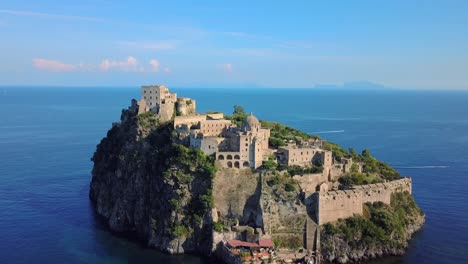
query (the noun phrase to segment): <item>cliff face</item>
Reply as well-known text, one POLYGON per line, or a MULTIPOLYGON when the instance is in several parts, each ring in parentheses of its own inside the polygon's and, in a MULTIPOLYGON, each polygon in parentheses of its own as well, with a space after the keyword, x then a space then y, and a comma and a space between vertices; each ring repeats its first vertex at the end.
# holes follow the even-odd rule
POLYGON ((188 149, 172 142, 172 129, 170 124, 159 124, 150 114, 138 116, 138 105, 132 100, 132 106, 127 110, 122 111, 121 122, 113 126, 97 147, 92 159, 94 163, 89 195, 98 214, 104 218, 110 229, 116 232, 131 234, 144 241, 150 246, 169 253, 193 253, 206 255, 211 251, 212 229, 212 218, 211 214, 212 198, 211 194, 214 171, 213 161, 198 151, 188 149))

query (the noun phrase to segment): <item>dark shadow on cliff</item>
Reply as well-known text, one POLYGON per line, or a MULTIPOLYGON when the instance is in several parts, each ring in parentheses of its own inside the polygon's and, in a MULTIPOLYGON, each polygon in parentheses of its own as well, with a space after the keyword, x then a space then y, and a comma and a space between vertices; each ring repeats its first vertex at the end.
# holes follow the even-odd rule
POLYGON ((262 189, 262 177, 260 172, 258 179, 256 188, 254 194, 249 197, 246 201, 245 205, 244 205, 242 222, 241 224, 250 226, 255 228, 259 227, 263 229, 263 215, 262 210, 260 205, 260 201, 262 189))

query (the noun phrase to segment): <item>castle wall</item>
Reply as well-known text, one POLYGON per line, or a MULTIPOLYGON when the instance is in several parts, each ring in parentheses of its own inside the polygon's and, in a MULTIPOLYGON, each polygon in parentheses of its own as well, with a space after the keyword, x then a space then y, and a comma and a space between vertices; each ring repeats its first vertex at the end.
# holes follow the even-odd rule
POLYGON ((362 215, 363 209, 363 199, 362 192, 351 190, 342 190, 338 191, 330 191, 325 193, 321 192, 318 196, 318 220, 319 224, 323 224, 335 221, 339 219, 344 219, 350 217, 354 215, 362 215))
POLYGON ((391 195, 396 192, 402 192, 407 191, 411 193, 412 184, 412 180, 409 178, 402 179, 384 183, 373 184, 357 186, 353 186, 353 190, 361 191, 363 194, 363 203, 371 202, 371 203, 379 201, 387 204, 391 204, 391 195))
POLYGON ((202 150, 206 155, 210 155, 217 152, 219 143, 222 141, 222 138, 218 137, 203 137, 203 138, 200 143, 200 150, 202 150))
POLYGON ((190 98, 177 98, 177 102, 176 109, 179 114, 183 116, 190 115, 194 115, 196 112, 196 101, 190 98))
POLYGON ((199 122, 200 122, 207 119, 207 115, 202 114, 200 115, 179 116, 176 116, 174 119, 174 127, 176 128, 185 125, 189 127, 190 127, 193 125, 197 126, 199 122))
POLYGON ((353 216, 355 214, 362 215, 363 205, 368 202, 382 202, 387 204, 391 204, 391 195, 394 193, 408 191, 410 194, 412 190, 412 180, 408 178, 407 178, 384 183, 355 186, 350 190, 331 191, 325 192, 321 191, 316 197, 318 206, 318 218, 319 224, 323 224, 335 221, 342 217, 342 219, 353 216))
POLYGON ((292 178, 298 182, 300 186, 302 191, 308 193, 312 193, 317 191, 317 187, 320 183, 327 182, 327 177, 326 177, 321 173, 318 173, 314 174, 305 174, 301 176, 299 175, 292 176, 294 177, 292 178))

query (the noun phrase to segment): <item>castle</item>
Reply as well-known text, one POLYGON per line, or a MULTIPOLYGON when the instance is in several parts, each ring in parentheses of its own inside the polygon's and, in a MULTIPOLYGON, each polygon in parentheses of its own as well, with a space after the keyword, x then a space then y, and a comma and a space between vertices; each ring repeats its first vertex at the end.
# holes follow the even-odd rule
POLYGON ((265 161, 275 157, 276 162, 282 165, 290 166, 294 165, 304 167, 318 164, 323 167, 322 173, 310 174, 292 177, 298 182, 309 201, 308 205, 314 207, 316 221, 319 225, 355 215, 362 215, 365 202, 374 202, 379 201, 390 204, 390 198, 392 193, 406 191, 411 192, 411 179, 407 178, 385 183, 354 186, 348 190, 338 190, 336 179, 352 171, 354 164, 358 172, 362 172, 362 164, 354 162, 349 158, 343 158, 339 161, 334 159, 332 152, 323 148, 324 141, 320 139, 312 139, 299 145, 292 144, 274 149, 269 147, 270 129, 262 127, 261 123, 252 113, 247 116, 241 127, 237 127, 231 120, 225 119, 222 112, 202 114, 196 112, 196 100, 189 98, 178 98, 177 94, 169 92, 168 88, 161 85, 141 86, 141 99, 138 103, 138 110, 139 114, 151 111, 163 122, 173 121, 173 127, 179 142, 192 148, 199 149, 207 155, 214 155, 217 164, 223 168, 238 170, 259 168, 265 161))

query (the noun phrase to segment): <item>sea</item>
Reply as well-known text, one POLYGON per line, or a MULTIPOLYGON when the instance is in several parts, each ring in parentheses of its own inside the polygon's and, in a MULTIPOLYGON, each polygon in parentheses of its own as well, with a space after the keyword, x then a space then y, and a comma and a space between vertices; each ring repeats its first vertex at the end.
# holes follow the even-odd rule
MULTIPOLYGON (((12 87, 2 86, 0 93, 0 263, 107 263, 111 264, 136 263, 208 263, 198 256, 169 256, 148 248, 142 244, 111 233, 96 215, 88 197, 92 166, 91 157, 113 122, 119 121, 121 110, 128 107, 132 98, 140 98, 140 87, 12 87)), ((261 88, 243 89, 185 88, 172 88, 180 96, 195 98, 198 111, 218 110, 231 114, 234 105, 241 105, 260 119, 280 122, 339 144, 347 148, 351 147, 359 151, 367 147, 374 156, 394 166, 400 173, 413 179, 413 195, 425 214, 427 221, 423 229, 414 236, 404 256, 379 259, 371 263, 468 263, 468 92, 454 91, 435 91, 316 89, 273 89, 261 88)))

